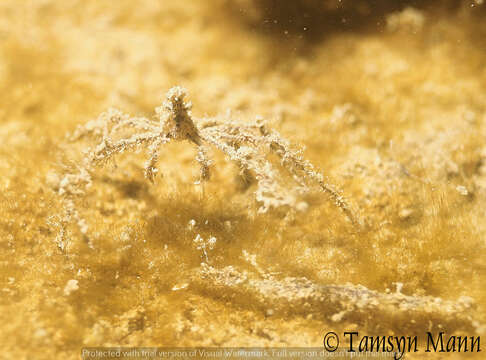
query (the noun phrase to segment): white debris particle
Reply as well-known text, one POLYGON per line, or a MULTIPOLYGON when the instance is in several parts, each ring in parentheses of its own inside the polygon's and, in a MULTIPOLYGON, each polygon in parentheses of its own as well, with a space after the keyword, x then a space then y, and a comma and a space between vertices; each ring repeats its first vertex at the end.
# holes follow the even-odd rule
POLYGON ((182 290, 188 287, 188 283, 184 283, 180 285, 174 285, 171 290, 174 291, 182 290))
POLYGON ((466 196, 469 194, 467 188, 465 186, 459 185, 456 188, 456 189, 461 195, 466 196))
POLYGON ((78 290, 79 288, 78 284, 78 280, 74 280, 72 279, 68 281, 64 289, 64 295, 68 296, 73 292, 78 290))

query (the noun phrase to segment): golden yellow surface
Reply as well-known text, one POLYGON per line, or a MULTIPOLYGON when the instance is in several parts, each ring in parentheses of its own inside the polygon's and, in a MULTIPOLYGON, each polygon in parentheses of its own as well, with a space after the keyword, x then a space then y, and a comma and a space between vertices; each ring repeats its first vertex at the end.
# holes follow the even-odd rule
MULTIPOLYGON (((0 359, 77 359, 82 346, 321 346, 324 332, 358 330, 363 334, 423 335, 432 325, 427 313, 404 330, 387 317, 355 318, 353 311, 338 317, 325 303, 317 310, 289 299, 288 308, 272 303, 272 295, 263 300, 246 288, 229 287, 198 277, 202 261, 219 270, 230 267, 257 277, 265 273, 276 282, 289 277, 305 278, 317 285, 360 285, 383 294, 397 292, 418 297, 431 296, 456 302, 463 295, 473 299, 470 315, 474 325, 450 322, 446 330, 470 336, 484 334, 485 315, 486 165, 486 29, 484 5, 473 1, 458 7, 438 8, 437 2, 404 14, 397 9, 372 9, 373 14, 358 21, 319 28, 315 21, 307 28, 299 13, 294 14, 299 21, 291 24, 285 14, 265 10, 265 1, 180 0, 154 1, 1 0, 0 9, 0 359), (185 141, 162 148, 159 173, 153 185, 142 177, 145 154, 126 154, 96 170, 92 187, 82 201, 80 211, 90 224, 89 242, 74 230, 66 234, 69 244, 63 252, 56 242, 63 205, 54 185, 65 163, 74 164, 82 158, 81 148, 69 143, 64 135, 111 107, 139 116, 151 117, 171 86, 187 87, 195 119, 222 114, 252 120, 260 116, 292 142, 306 147, 304 155, 342 190, 363 224, 357 230, 323 193, 304 195, 305 207, 297 211, 278 210, 259 215, 251 188, 243 192, 237 178, 238 169, 215 151, 214 177, 202 187, 194 184, 198 174, 195 148, 185 141), (206 255, 193 243, 198 234, 205 239, 216 238, 215 246, 206 255)), ((435 319, 434 329, 440 329, 441 319, 435 319)))

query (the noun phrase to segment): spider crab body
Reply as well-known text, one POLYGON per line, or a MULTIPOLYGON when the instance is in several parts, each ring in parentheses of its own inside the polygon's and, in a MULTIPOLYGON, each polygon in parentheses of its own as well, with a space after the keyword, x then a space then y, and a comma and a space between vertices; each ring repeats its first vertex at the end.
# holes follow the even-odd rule
POLYGON ((95 166, 103 163, 121 153, 143 146, 147 148, 149 156, 144 165, 145 178, 153 182, 156 175, 160 148, 171 141, 187 140, 198 147, 196 159, 200 165, 200 181, 209 180, 212 162, 207 155, 207 147, 211 146, 223 152, 227 159, 234 161, 238 166, 247 184, 256 183, 255 198, 261 205, 258 212, 265 212, 271 208, 286 206, 292 208, 298 208, 300 194, 306 192, 311 184, 318 185, 348 217, 354 225, 357 221, 346 201, 333 186, 326 182, 321 174, 315 171, 313 165, 302 157, 302 150, 294 150, 288 141, 275 131, 267 129, 265 124, 260 118, 251 123, 238 120, 202 119, 198 125, 194 123, 191 112, 191 103, 186 101, 187 92, 184 88, 177 86, 169 90, 162 105, 156 109, 157 121, 141 117, 132 117, 117 110, 112 109, 100 115, 97 119, 77 128, 70 140, 76 141, 85 138, 95 141, 96 145, 90 149, 78 169, 78 173, 70 173, 63 176, 58 187, 58 192, 64 199, 66 213, 64 219, 66 223, 75 220, 84 235, 87 231, 86 222, 79 216, 76 205, 76 198, 84 194, 84 188, 91 184, 91 173, 95 166), (295 183, 292 188, 282 182, 284 175, 295 183), (278 162, 272 161, 270 154, 276 155, 278 162))

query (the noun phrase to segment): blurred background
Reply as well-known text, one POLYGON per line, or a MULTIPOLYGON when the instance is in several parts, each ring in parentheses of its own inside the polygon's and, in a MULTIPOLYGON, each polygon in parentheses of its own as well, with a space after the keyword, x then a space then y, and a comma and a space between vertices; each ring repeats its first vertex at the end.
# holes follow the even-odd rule
MULTIPOLYGON (((220 0, 156 1, 4 0, 0 2, 0 287, 0 344, 6 358, 67 359, 78 358, 80 346, 110 345, 271 346, 320 346, 323 329, 396 332, 391 319, 362 321, 351 314, 333 322, 325 305, 309 317, 301 315, 307 310, 289 308, 285 315, 273 316, 253 305, 255 299, 208 283, 202 286, 191 279, 205 257, 192 245, 195 235, 218 238, 210 257, 212 267, 232 266, 259 275, 242 251, 255 255, 259 268, 282 277, 304 277, 318 284, 360 284, 380 292, 394 291, 400 282, 406 295, 434 296, 453 301, 469 295, 476 305, 470 314, 479 325, 485 321, 484 265, 486 177, 486 37, 485 6, 482 0, 405 1, 375 0, 220 0), (324 196, 314 194, 305 199, 307 210, 292 217, 279 213, 256 216, 251 189, 242 192, 233 176, 237 170, 216 153, 216 176, 207 185, 204 199, 192 183, 198 171, 194 150, 186 144, 172 144, 160 158, 161 175, 153 186, 143 181, 143 153, 121 158, 117 165, 100 169, 83 204, 83 215, 92 222, 94 251, 75 233, 69 253, 60 252, 56 244, 60 203, 53 186, 63 163, 81 161, 83 150, 67 143, 64 135, 113 106, 134 115, 151 117, 167 90, 176 84, 188 88, 195 119, 222 114, 253 120, 259 115, 291 141, 305 147, 305 155, 344 192, 366 226, 359 234, 324 196)), ((413 328, 423 333, 429 322, 426 315, 413 328)))

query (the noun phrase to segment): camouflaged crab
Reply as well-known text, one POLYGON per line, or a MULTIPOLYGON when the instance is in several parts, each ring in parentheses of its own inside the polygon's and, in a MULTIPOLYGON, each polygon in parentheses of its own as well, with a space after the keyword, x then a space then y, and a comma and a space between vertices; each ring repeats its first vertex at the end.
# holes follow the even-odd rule
POLYGON ((230 119, 223 121, 217 118, 199 119, 195 122, 191 114, 191 103, 186 101, 187 91, 177 86, 170 89, 162 106, 156 108, 156 121, 141 117, 132 117, 117 110, 111 109, 83 126, 78 127, 71 137, 72 142, 86 137, 95 141, 96 145, 88 150, 76 174, 66 174, 61 179, 57 191, 65 199, 66 220, 70 221, 75 219, 82 233, 87 233, 87 224, 79 215, 75 205, 76 196, 82 195, 85 187, 92 183, 91 173, 95 167, 111 159, 116 155, 142 146, 148 149, 148 159, 144 165, 145 177, 152 182, 158 171, 157 164, 162 146, 172 141, 186 140, 198 148, 196 159, 201 167, 199 183, 210 179, 212 161, 207 157, 207 148, 211 146, 221 151, 240 168, 240 174, 248 184, 256 183, 255 198, 261 205, 258 211, 265 212, 270 209, 284 206, 297 207, 299 195, 307 191, 311 183, 316 184, 340 207, 354 224, 355 219, 345 199, 329 184, 324 181, 324 177, 316 171, 310 162, 303 159, 301 150, 292 150, 289 142, 276 131, 268 129, 261 118, 251 123, 230 119), (295 184, 291 187, 285 186, 282 180, 282 169, 295 184), (269 154, 275 154, 279 163, 270 159, 269 154))

